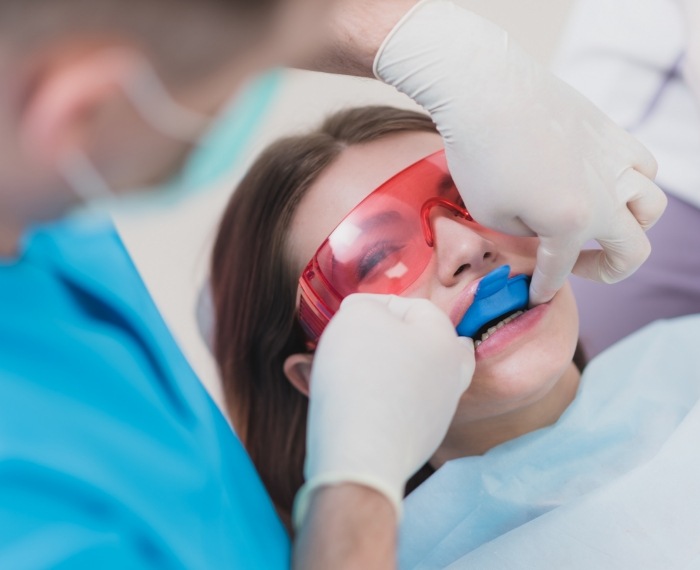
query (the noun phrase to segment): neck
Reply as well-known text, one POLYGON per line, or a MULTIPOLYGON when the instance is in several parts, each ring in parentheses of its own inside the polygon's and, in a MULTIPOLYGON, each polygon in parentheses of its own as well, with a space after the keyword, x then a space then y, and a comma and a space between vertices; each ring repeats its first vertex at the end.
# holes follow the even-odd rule
POLYGON ((454 423, 443 443, 430 462, 434 468, 438 468, 447 461, 455 458, 480 455, 500 444, 552 424, 556 422, 575 397, 580 379, 580 372, 572 363, 552 388, 544 397, 529 405, 501 415, 476 420, 454 423))

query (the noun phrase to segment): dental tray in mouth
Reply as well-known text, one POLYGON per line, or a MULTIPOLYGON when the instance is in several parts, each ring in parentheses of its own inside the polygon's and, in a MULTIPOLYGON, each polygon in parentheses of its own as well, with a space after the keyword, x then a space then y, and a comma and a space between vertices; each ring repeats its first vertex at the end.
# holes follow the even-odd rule
POLYGON ((509 278, 510 266, 505 265, 496 269, 483 277, 479 284, 472 304, 456 328, 458 335, 466 337, 477 338, 477 334, 484 331, 519 310, 527 310, 529 299, 529 288, 530 278, 526 275, 522 274, 509 278))

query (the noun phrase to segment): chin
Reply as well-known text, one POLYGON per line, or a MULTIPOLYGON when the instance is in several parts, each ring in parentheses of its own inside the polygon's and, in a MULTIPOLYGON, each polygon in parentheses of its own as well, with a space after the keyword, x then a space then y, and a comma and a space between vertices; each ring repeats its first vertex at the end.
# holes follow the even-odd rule
POLYGON ((505 414, 533 404, 548 394, 565 372, 567 367, 573 365, 570 360, 561 370, 554 374, 544 377, 537 377, 521 374, 517 376, 509 376, 482 382, 476 379, 459 404, 460 409, 472 419, 480 419, 505 414))
POLYGON ((575 320, 563 330, 558 327, 524 345, 520 349, 504 358, 493 362, 478 361, 472 383, 460 401, 459 408, 465 415, 477 419, 504 414, 529 405, 544 397, 557 384, 569 367, 573 366, 572 360, 576 346, 578 322, 575 320))

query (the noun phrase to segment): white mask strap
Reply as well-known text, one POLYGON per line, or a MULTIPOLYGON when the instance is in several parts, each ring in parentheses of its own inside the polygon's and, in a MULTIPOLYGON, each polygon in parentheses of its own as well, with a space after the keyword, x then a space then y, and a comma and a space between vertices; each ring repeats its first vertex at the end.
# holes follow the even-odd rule
POLYGON ((174 139, 190 143, 197 143, 211 124, 213 119, 181 105, 173 98, 153 68, 147 61, 143 60, 137 73, 133 80, 123 82, 123 90, 143 119, 157 131, 174 139))
MULTIPOLYGON (((213 119, 180 105, 172 96, 147 60, 139 56, 141 61, 135 74, 122 82, 123 91, 143 120, 155 130, 171 138, 192 144, 196 144, 210 126, 213 119)), ((65 181, 83 202, 88 203, 114 198, 115 195, 106 180, 83 151, 79 149, 74 149, 62 157, 58 165, 65 181)))
POLYGON ((81 150, 75 149, 69 153, 64 155, 59 163, 59 167, 66 182, 80 199, 85 203, 91 203, 98 200, 105 200, 115 197, 113 192, 104 178, 99 172, 94 165, 81 150))

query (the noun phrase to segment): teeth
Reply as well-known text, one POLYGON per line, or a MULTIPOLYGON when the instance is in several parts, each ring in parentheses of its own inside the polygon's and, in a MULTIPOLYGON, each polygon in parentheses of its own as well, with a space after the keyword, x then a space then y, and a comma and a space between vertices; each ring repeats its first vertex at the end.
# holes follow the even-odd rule
POLYGON ((481 336, 480 340, 475 340, 475 347, 477 347, 486 340, 493 334, 498 330, 512 321, 524 313, 524 311, 520 310, 501 321, 495 325, 491 327, 481 336))

